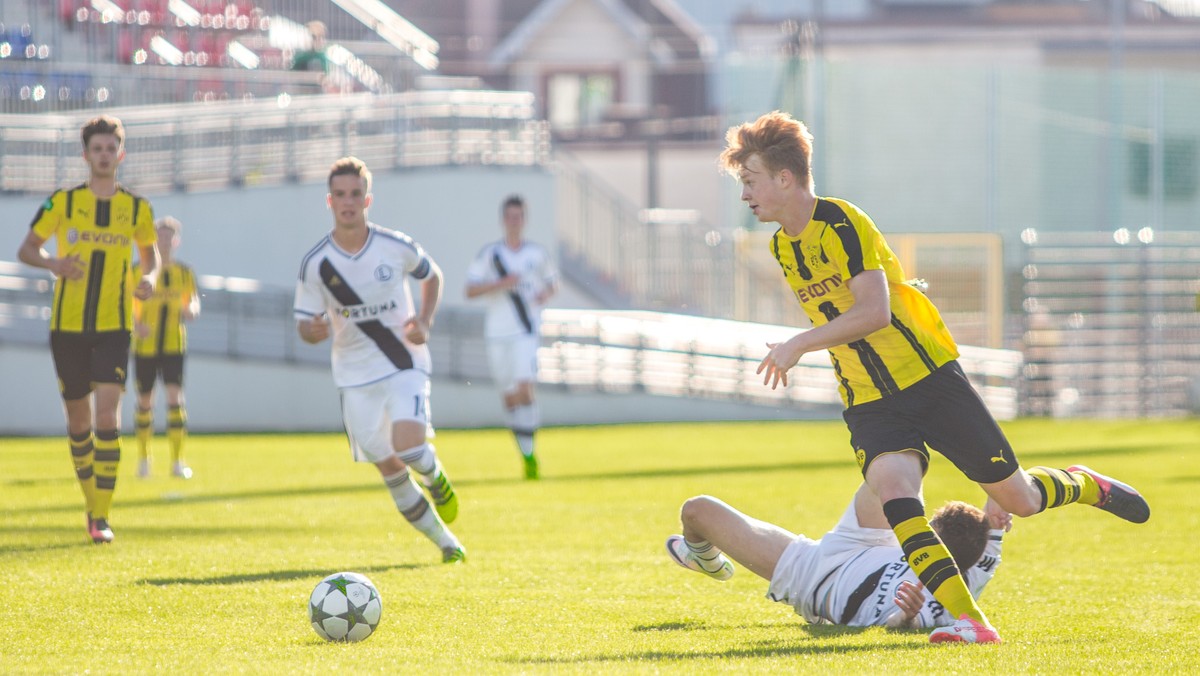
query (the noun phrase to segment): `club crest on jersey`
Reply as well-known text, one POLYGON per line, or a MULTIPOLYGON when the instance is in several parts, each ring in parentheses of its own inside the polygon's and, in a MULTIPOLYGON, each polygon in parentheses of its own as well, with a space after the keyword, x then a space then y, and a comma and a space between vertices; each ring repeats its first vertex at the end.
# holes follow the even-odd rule
POLYGON ((374 277, 380 281, 389 281, 394 275, 393 269, 388 264, 380 264, 374 271, 374 277))
POLYGON ((66 234, 66 237, 68 244, 75 244, 78 240, 78 230, 74 228, 69 228, 66 234))
POLYGON ((355 320, 373 318, 389 311, 395 310, 399 307, 395 300, 390 300, 382 303, 367 305, 344 306, 338 311, 344 319, 355 320))

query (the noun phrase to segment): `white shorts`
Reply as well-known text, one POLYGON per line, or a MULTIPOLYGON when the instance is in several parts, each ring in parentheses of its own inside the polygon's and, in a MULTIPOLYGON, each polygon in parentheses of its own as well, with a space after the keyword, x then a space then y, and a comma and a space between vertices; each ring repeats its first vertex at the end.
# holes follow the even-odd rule
POLYGON ((492 377, 503 392, 512 392, 520 382, 537 382, 537 356, 540 340, 538 335, 523 334, 521 335, 487 339, 487 349, 492 377))
POLYGON ((766 595, 770 600, 791 605, 801 614, 807 596, 811 596, 817 572, 821 557, 819 552, 820 542, 799 534, 794 541, 790 543, 777 562, 766 595))
POLYGON ((767 594, 770 600, 792 605, 797 613, 813 623, 822 622, 814 606, 814 594, 818 585, 826 581, 830 572, 872 547, 898 547, 893 531, 860 527, 852 501, 838 524, 818 541, 800 535, 787 547, 776 564, 767 594))
POLYGON ((355 461, 376 463, 393 456, 392 426, 395 421, 412 421, 422 423, 431 429, 430 404, 430 381, 427 374, 416 370, 404 370, 376 382, 360 386, 340 389, 344 425, 355 461))

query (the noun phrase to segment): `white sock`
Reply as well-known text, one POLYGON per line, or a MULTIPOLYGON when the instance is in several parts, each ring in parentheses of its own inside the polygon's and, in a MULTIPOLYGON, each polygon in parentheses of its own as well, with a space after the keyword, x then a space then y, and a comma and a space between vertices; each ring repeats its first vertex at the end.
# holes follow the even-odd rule
POLYGON ((404 463, 421 475, 422 481, 426 486, 430 486, 442 470, 436 454, 436 450, 432 444, 427 443, 402 451, 396 454, 404 463))
POLYGON ((510 426, 522 454, 527 457, 532 456, 534 452, 534 436, 538 429, 540 422, 540 416, 536 403, 517 407, 511 411, 510 426))
POLYGON ((440 548, 460 546, 459 542, 444 524, 433 509, 423 493, 412 481, 408 470, 396 474, 383 477, 395 504, 405 519, 440 548))
POLYGON ((692 558, 703 569, 708 572, 718 572, 724 565, 726 560, 721 551, 710 543, 704 540, 696 542, 690 541, 685 538, 684 542, 688 549, 692 558))

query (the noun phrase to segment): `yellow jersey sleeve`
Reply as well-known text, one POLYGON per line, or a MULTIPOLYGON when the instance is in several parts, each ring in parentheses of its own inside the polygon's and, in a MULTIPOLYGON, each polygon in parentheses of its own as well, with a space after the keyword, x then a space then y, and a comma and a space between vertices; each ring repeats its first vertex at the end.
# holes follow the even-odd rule
POLYGON ((66 210, 66 191, 59 190, 46 199, 40 207, 31 224, 32 231, 43 240, 48 240, 54 235, 65 220, 66 210))
POLYGON ((139 199, 138 202, 137 212, 134 216, 134 238, 139 246, 146 246, 156 243, 157 237, 154 221, 153 209, 148 200, 143 199, 139 199))

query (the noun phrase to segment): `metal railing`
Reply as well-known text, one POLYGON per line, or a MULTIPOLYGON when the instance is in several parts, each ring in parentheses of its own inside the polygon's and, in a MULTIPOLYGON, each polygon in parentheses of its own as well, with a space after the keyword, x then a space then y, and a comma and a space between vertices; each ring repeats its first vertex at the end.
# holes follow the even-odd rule
POLYGON ((1147 228, 1134 232, 1124 228, 1110 233, 1058 233, 1027 230, 1024 234, 1027 262, 1024 268, 1026 372, 1023 412, 1031 415, 1129 417, 1188 415, 1200 411, 1200 232, 1157 232, 1147 228))
MULTIPOLYGON (((831 364, 824 353, 806 354, 792 372, 790 387, 774 390, 764 387, 755 370, 762 357, 764 341, 785 339, 795 332, 794 328, 661 313, 550 309, 543 313, 543 343, 539 353, 540 383, 572 390, 623 393, 637 392, 665 396, 725 400, 751 404, 821 410, 835 416, 841 405, 831 364)), ((310 346, 297 338, 292 311, 293 291, 242 278, 202 276, 197 280, 203 303, 201 315, 187 328, 190 354, 328 368, 328 346, 310 346)), ((47 342, 52 282, 48 277, 20 264, 0 262, 0 350, 6 344, 41 345, 47 342)), ((430 342, 437 377, 462 381, 487 382, 488 368, 483 333, 483 314, 478 308, 443 307, 430 342)), ((961 361, 996 416, 1003 419, 1015 417, 1022 359, 1016 351, 963 347, 961 361)))
MULTIPOLYGON (((211 189, 324 179, 330 157, 355 154, 375 169, 459 165, 547 165, 552 157, 547 123, 536 119, 532 93, 521 92, 475 91, 415 91, 388 95, 349 95, 281 96, 275 99, 109 109, 126 124, 128 156, 138 158, 123 165, 122 182, 135 190, 149 194, 181 190, 211 189)), ((48 114, 44 115, 0 115, 0 191, 45 193, 86 180, 86 166, 79 160, 79 128, 87 116, 48 114)))

